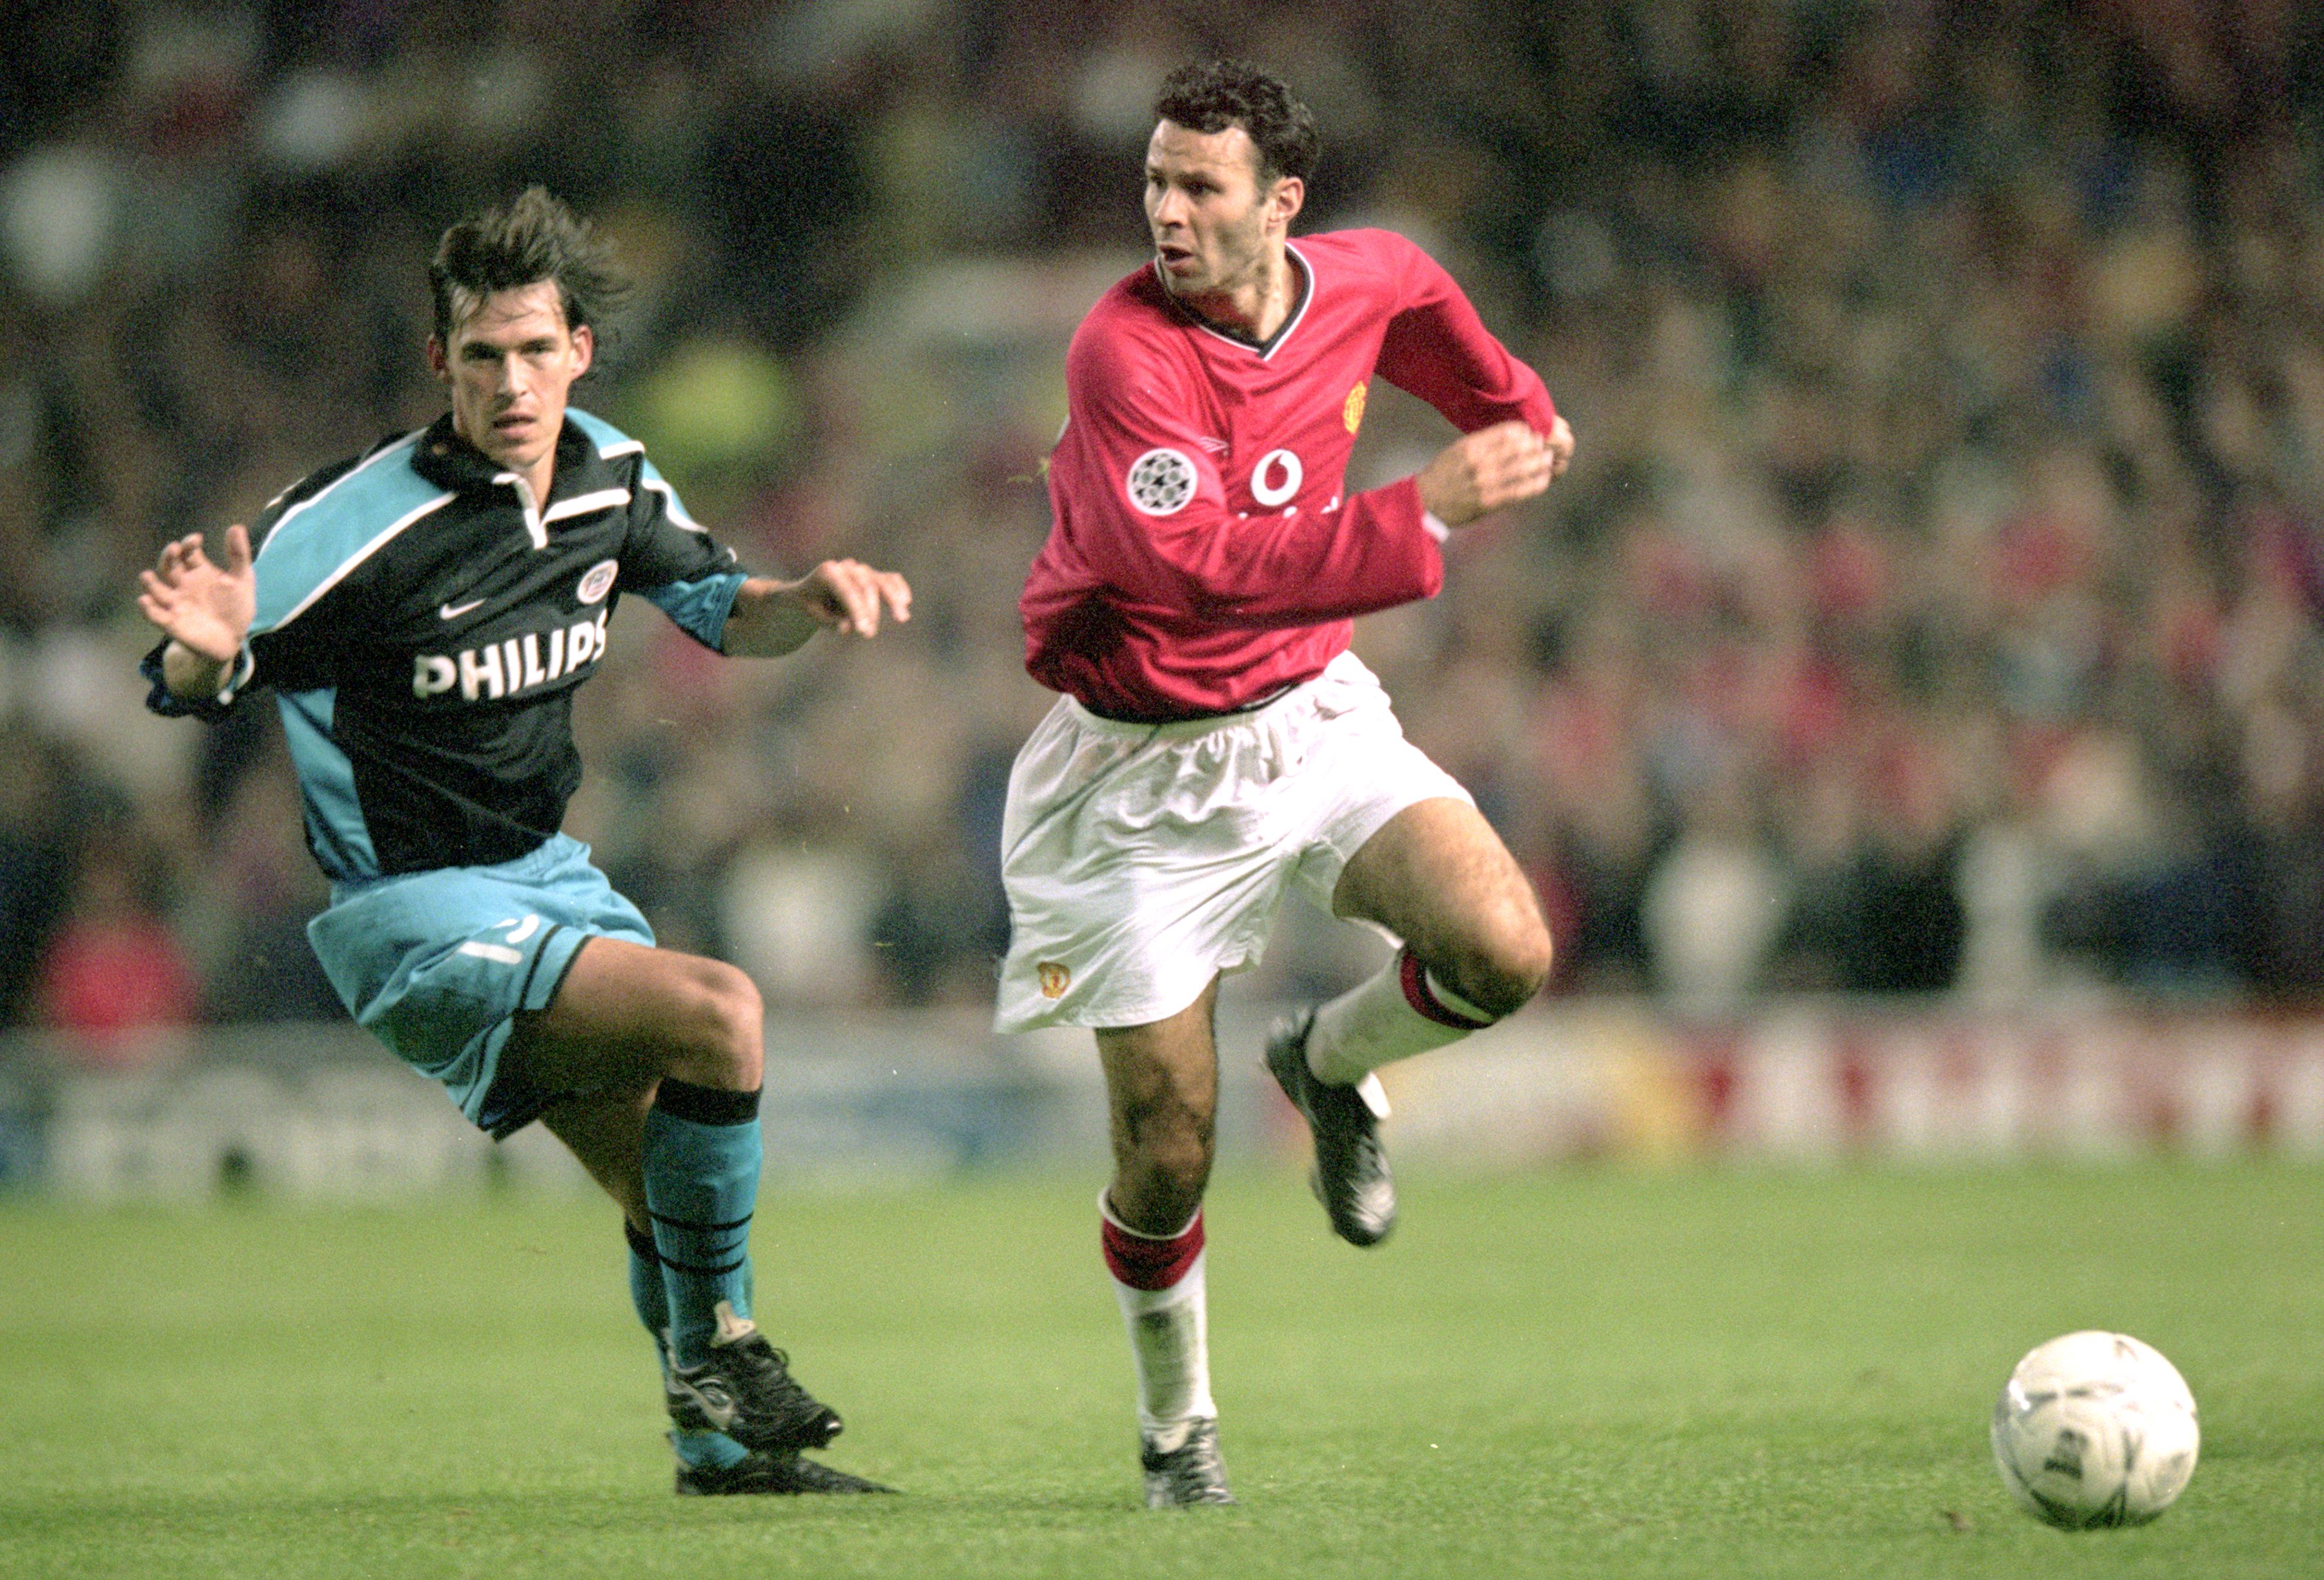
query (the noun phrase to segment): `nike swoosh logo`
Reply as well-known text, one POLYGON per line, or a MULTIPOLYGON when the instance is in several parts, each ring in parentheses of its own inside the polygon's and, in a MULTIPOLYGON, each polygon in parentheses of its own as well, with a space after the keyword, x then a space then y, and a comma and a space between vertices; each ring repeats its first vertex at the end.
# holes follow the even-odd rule
POLYGON ((480 606, 485 601, 482 598, 456 605, 447 603, 439 606, 439 619, 449 621, 480 606))

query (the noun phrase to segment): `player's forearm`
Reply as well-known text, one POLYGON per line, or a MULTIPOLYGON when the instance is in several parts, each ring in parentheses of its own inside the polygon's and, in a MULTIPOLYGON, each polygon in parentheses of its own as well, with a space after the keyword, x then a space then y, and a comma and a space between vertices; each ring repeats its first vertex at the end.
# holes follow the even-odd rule
POLYGON ((751 577, 737 591, 721 635, 721 651, 736 657, 777 657, 798 650, 822 627, 819 621, 798 598, 797 585, 766 577, 751 577))
POLYGON ((1434 596, 1443 583, 1443 562, 1435 542, 1423 524, 1421 500, 1413 478, 1351 496, 1335 513, 1222 522, 1218 530, 1157 545, 1167 555, 1194 614, 1216 624, 1255 628, 1279 628, 1353 617, 1434 596))

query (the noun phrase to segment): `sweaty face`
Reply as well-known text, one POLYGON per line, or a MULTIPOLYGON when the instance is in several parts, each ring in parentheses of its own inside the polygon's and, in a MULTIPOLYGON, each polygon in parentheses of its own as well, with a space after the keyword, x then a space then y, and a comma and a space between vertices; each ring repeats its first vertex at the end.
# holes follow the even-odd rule
POLYGON ((1183 297, 1231 291, 1251 280, 1267 254, 1270 221, 1289 219, 1277 199, 1282 180, 1263 190, 1258 178, 1259 152, 1249 134, 1239 125, 1206 134, 1165 120, 1158 124, 1149 143, 1146 171, 1145 208, 1158 261, 1174 291, 1183 297))
POLYGON ((547 281, 489 294, 452 332, 448 345, 430 339, 430 365, 450 387, 455 430, 488 457, 511 470, 530 475, 552 451, 561 428, 570 385, 589 366, 594 339, 588 327, 567 328, 557 282, 547 281))

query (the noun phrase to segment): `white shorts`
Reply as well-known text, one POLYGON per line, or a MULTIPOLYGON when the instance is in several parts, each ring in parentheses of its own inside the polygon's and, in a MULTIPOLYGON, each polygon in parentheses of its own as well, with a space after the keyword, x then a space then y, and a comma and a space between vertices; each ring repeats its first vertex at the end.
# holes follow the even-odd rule
POLYGON ((1395 814, 1425 799, 1472 799, 1460 784, 1406 740, 1378 679, 1352 653, 1342 652, 1321 675, 1249 713, 1158 725, 1112 722, 1063 697, 1018 753, 1010 780, 1001 847, 1013 931, 1001 976, 995 1026, 1005 1032, 1060 1024, 1100 1028, 1134 1026, 1166 1018, 1194 1002, 1215 975, 1258 962, 1288 884, 1296 882, 1327 912, 1344 864, 1395 814))

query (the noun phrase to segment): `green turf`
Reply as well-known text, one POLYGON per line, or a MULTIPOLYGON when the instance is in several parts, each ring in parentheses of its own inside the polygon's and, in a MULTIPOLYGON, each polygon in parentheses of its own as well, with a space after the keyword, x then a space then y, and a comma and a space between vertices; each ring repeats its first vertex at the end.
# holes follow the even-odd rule
POLYGON ((509 1201, 373 1210, 245 1207, 94 1213, 0 1204, 0 1576, 1073 1575, 2283 1575, 2324 1566, 2324 1168, 2280 1165, 1963 1173, 1589 1170, 1464 1182, 1409 1168, 1398 1237, 1370 1254, 1333 1243, 1297 1183, 1274 1175, 1222 1180, 1211 1205, 1213 1367, 1239 1509, 1148 1514, 1137 1508, 1129 1360, 1096 1258, 1091 1178, 991 1180, 881 1195, 767 1195, 757 1231, 761 1317, 852 1424, 830 1459, 908 1488, 899 1500, 674 1500, 646 1342, 629 1317, 611 1208, 509 1201), (2148 1529, 2067 1536, 2038 1527, 2006 1501, 1984 1446, 1987 1409, 2010 1364, 2037 1340, 2089 1325, 2137 1333, 2176 1361, 2201 1401, 2203 1460, 2181 1504, 2148 1529))

